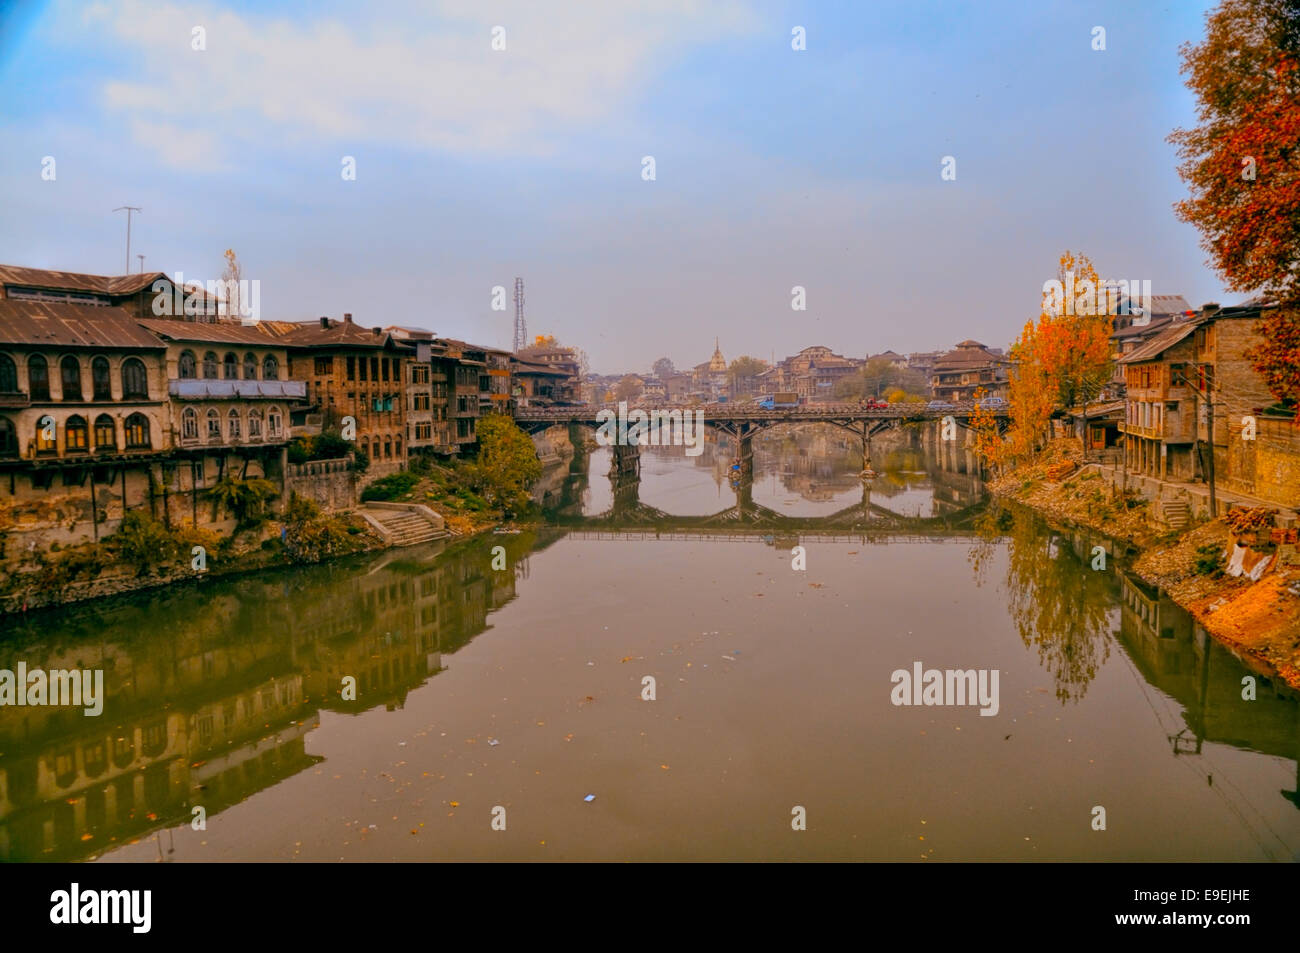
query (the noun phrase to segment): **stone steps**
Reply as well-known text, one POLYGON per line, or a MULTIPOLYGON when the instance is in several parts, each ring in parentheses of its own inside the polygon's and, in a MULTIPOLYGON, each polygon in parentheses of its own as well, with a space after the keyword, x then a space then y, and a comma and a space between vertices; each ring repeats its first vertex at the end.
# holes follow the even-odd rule
POLYGON ((394 546, 410 546, 435 540, 447 535, 443 527, 432 522, 421 513, 411 510, 398 510, 367 508, 366 512, 372 518, 383 525, 385 531, 388 535, 390 544, 394 546))
POLYGON ((1162 511, 1165 522, 1174 530, 1183 531, 1190 525, 1191 519, 1190 512, 1187 502, 1180 500, 1167 501, 1162 504, 1162 511))

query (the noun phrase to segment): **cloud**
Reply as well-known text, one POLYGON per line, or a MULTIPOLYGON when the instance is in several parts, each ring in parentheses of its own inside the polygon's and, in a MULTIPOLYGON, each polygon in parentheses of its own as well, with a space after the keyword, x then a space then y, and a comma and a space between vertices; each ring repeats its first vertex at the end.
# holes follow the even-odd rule
POLYGON ((273 135, 275 141, 367 141, 475 156, 543 156, 558 149, 569 132, 615 116, 655 73, 687 49, 753 30, 757 19, 741 0, 702 2, 648 0, 580 5, 561 10, 526 0, 494 4, 454 0, 408 8, 364 8, 354 22, 330 19, 308 22, 296 15, 239 14, 200 6, 127 2, 87 10, 83 29, 110 36, 122 54, 119 68, 133 72, 105 83, 103 97, 108 110, 131 115, 146 135, 161 122, 204 123, 223 130, 218 138, 225 149, 273 135), (195 27, 203 27, 206 49, 191 49, 195 27), (491 49, 496 26, 504 29, 505 51, 491 49))

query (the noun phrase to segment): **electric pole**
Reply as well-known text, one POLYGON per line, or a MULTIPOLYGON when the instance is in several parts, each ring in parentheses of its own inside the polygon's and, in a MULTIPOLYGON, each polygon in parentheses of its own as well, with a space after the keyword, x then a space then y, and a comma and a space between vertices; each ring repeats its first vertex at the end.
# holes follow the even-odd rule
POLYGON ((130 243, 131 220, 132 212, 142 212, 142 209, 138 207, 124 206, 113 210, 114 212, 123 210, 127 211, 127 227, 126 250, 126 265, 124 273, 129 275, 130 243))
POLYGON ((145 255, 141 254, 137 254, 140 264, 140 273, 143 274, 144 270, 144 263, 145 255))
POLYGON ((1207 475, 1209 495, 1210 520, 1217 519, 1214 449, 1213 377, 1211 368, 1206 368, 1206 395, 1205 399, 1208 443, 1207 465, 1207 475))

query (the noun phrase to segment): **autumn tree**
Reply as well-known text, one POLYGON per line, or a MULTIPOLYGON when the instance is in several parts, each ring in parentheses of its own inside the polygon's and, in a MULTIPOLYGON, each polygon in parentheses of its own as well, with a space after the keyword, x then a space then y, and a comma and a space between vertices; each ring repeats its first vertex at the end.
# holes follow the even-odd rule
POLYGON ((1198 227, 1211 262, 1231 290, 1260 292, 1284 305, 1268 312, 1257 328, 1262 343, 1247 353, 1273 394, 1300 413, 1300 230, 1300 5, 1293 0, 1225 0, 1208 15, 1205 41, 1181 47, 1183 73, 1198 102, 1198 126, 1174 131, 1169 140, 1178 146, 1181 161, 1178 170, 1191 195, 1174 206, 1179 218, 1198 227))
POLYGON ((1027 323, 1011 349, 1008 401, 1011 424, 1005 440, 990 439, 986 422, 982 431, 977 428, 977 446, 985 451, 987 459, 999 463, 1028 456, 1040 445, 1049 420, 1057 409, 1085 406, 1097 397, 1110 378, 1112 351, 1109 339, 1114 322, 1102 282, 1089 258, 1066 251, 1059 260, 1058 281, 1065 295, 1045 295, 1039 319, 1027 323), (1076 297, 1065 300, 1072 291, 1076 297))
POLYGON ((478 474, 484 494, 489 503, 509 513, 523 511, 530 502, 529 491, 541 475, 541 465, 532 441, 514 422, 510 417, 502 414, 489 414, 479 419, 477 426, 478 447, 477 460, 478 474))
POLYGON ((663 381, 677 372, 672 361, 666 357, 662 357, 653 363, 652 368, 652 373, 663 381))
POLYGON ((729 366, 727 374, 730 391, 733 396, 739 396, 754 393, 756 377, 768 368, 766 361, 746 355, 734 359, 729 366))
POLYGON ((634 375, 625 375, 616 385, 613 391, 613 398, 618 401, 629 401, 641 395, 643 391, 643 383, 634 375))

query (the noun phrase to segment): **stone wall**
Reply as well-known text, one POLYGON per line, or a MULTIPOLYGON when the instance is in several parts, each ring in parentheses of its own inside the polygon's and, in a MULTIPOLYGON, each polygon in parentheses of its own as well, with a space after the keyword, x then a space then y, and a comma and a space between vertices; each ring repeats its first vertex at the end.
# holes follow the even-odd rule
POLYGON ((291 492, 314 501, 327 513, 353 508, 357 500, 357 476, 350 459, 341 458, 329 460, 313 461, 301 464, 287 464, 285 480, 286 498, 291 492))

